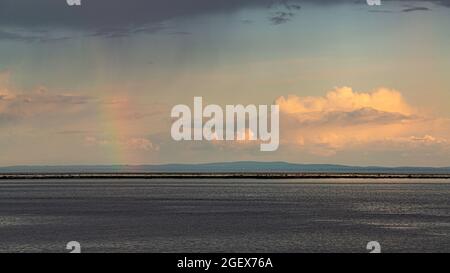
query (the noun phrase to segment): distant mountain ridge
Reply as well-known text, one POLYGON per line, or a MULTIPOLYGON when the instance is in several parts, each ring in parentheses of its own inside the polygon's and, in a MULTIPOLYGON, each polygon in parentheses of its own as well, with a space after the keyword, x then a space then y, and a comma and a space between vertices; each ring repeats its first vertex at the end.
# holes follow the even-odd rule
POLYGON ((273 172, 300 173, 366 173, 409 174, 450 174, 450 167, 435 168, 431 167, 379 167, 373 166, 365 167, 325 164, 299 164, 283 162, 267 162, 243 161, 241 162, 228 162, 216 163, 194 164, 175 164, 153 165, 96 165, 84 166, 80 165, 64 166, 22 166, 0 167, 0 173, 255 173, 264 172, 268 173, 273 172))

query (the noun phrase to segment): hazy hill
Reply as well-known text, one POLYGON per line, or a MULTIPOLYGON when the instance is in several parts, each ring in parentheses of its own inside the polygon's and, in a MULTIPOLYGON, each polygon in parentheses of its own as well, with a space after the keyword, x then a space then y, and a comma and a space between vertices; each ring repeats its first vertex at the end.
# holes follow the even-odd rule
POLYGON ((128 172, 167 172, 171 173, 202 172, 227 172, 283 172, 328 173, 386 173, 431 174, 450 174, 450 167, 442 168, 418 167, 398 167, 394 168, 382 167, 360 167, 339 165, 319 164, 297 164, 282 162, 257 162, 248 161, 244 162, 210 163, 204 164, 176 164, 154 165, 138 165, 134 166, 122 165, 74 166, 24 166, 0 167, 0 173, 105 173, 128 172))

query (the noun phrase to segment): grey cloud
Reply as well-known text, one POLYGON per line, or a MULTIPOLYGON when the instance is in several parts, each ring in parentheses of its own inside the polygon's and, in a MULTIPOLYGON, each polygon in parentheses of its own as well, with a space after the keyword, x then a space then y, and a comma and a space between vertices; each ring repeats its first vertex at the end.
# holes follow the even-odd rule
POLYGON ((368 12, 375 13, 402 13, 400 12, 406 13, 418 11, 430 11, 431 9, 427 7, 418 6, 408 5, 404 5, 404 8, 390 9, 392 10, 384 9, 369 9, 368 12))
POLYGON ((183 31, 173 31, 175 32, 171 32, 168 34, 175 35, 189 35, 193 34, 191 32, 183 31))
POLYGON ((37 25, 52 26, 81 27, 96 27, 94 28, 140 25, 159 22, 182 16, 187 16, 199 14, 218 12, 231 12, 246 7, 266 5, 271 1, 265 0, 129 0, 125 1, 121 0, 84 0, 81 7, 69 7, 64 0, 41 0, 37 1, 19 0, 0 0, 0 25, 12 25, 33 26, 37 25))
POLYGON ((301 8, 297 1, 281 0, 279 1, 274 1, 268 6, 272 10, 276 10, 278 11, 272 13, 272 15, 269 19, 272 24, 274 25, 278 25, 286 23, 290 21, 296 14, 301 8))
POLYGON ((283 24, 291 20, 292 16, 293 18, 295 14, 291 12, 276 12, 275 15, 270 18, 270 22, 271 20, 272 24, 277 25, 283 24))
MULTIPOLYGON (((93 27, 98 28, 120 26, 140 25, 160 22, 178 17, 217 12, 232 12, 242 8, 251 7, 261 7, 276 8, 281 6, 288 10, 293 11, 301 9, 300 4, 308 2, 318 4, 331 4, 348 3, 365 4, 366 0, 302 0, 298 1, 293 0, 183 0, 83 0, 81 7, 69 7, 64 0, 41 0, 37 1, 21 0, 0 0, 0 25, 5 26, 55 26, 78 27, 93 27)), ((420 2, 431 2, 450 7, 450 0, 423 0, 420 2)), ((402 0, 404 2, 418 3, 416 1, 402 0)))
POLYGON ((430 9, 426 7, 412 7, 404 9, 403 8, 402 12, 407 12, 422 11, 429 11, 430 9))
MULTIPOLYGON (((0 40, 10 40, 30 42, 40 41, 44 42, 65 40, 71 37, 53 37, 43 33, 37 35, 35 31, 30 34, 9 31, 9 28, 19 27, 29 30, 43 28, 51 30, 65 28, 87 30, 90 36, 113 37, 124 37, 137 33, 154 33, 164 29, 163 22, 176 18, 207 14, 234 12, 243 8, 250 8, 255 7, 268 9, 270 23, 277 25, 288 22, 301 8, 301 4, 306 3, 321 5, 335 5, 345 3, 350 3, 366 5, 366 0, 238 0, 103 0, 82 0, 82 7, 69 7, 64 0, 41 0, 37 1, 23 0, 0 0, 0 25, 4 31, 0 30, 0 40)), ((430 2, 450 7, 450 0, 422 0, 423 3, 430 2)), ((423 8, 405 8, 405 12, 424 10, 423 8)), ((416 1, 402 0, 406 3, 419 3, 416 1)))
POLYGON ((102 28, 97 30, 93 33, 88 36, 93 36, 111 38, 116 38, 125 37, 129 36, 133 34, 150 34, 158 32, 167 28, 162 24, 156 23, 152 25, 147 25, 136 27, 110 27, 102 28))
POLYGON ((276 1, 272 0, 271 2, 270 0, 269 8, 273 8, 282 7, 288 10, 300 10, 302 5, 298 4, 302 1, 288 0, 278 0, 276 1))
POLYGON ((311 113, 302 115, 301 120, 289 114, 285 114, 286 120, 291 124, 295 124, 295 126, 314 126, 333 125, 344 126, 349 125, 370 124, 375 125, 392 124, 404 121, 420 119, 419 117, 406 115, 399 113, 387 112, 381 111, 371 108, 363 108, 356 110, 347 112, 337 111, 325 113, 311 113))
POLYGON ((11 29, 7 31, 3 30, 0 30, 0 41, 3 40, 13 41, 28 42, 40 42, 61 41, 66 40, 70 38, 71 37, 65 36, 57 36, 50 34, 52 33, 41 31, 32 31, 34 32, 20 30, 16 29, 11 29))
POLYGON ((321 120, 326 123, 351 124, 353 125, 358 124, 386 124, 395 123, 401 121, 410 120, 416 118, 412 116, 407 116, 399 113, 385 112, 381 111, 371 108, 363 108, 350 112, 337 112, 327 113, 321 120))
POLYGON ((50 94, 46 92, 36 92, 29 94, 23 94, 15 95, 5 99, 0 100, 1 104, 0 113, 2 122, 22 119, 28 117, 33 117, 40 114, 53 114, 57 115, 62 113, 69 112, 75 109, 83 109, 81 107, 90 103, 95 99, 87 96, 84 96, 50 94))
MULTIPOLYGON (((37 1, 17 0, 0 0, 0 25, 4 27, 21 27, 29 30, 38 27, 53 29, 68 28, 91 32, 86 36, 94 36, 111 38, 126 37, 134 34, 143 33, 147 34, 157 32, 166 28, 162 25, 165 21, 175 18, 204 14, 232 12, 247 7, 282 7, 287 10, 296 10, 300 8, 296 0, 202 0, 84 0, 81 7, 69 7, 64 0, 41 0, 37 1)), ((24 35, 19 33, 0 33, 0 38, 21 41, 51 41, 51 39, 24 35)), ((279 18, 278 23, 284 20, 279 18)))
MULTIPOLYGON (((329 5, 347 3, 366 4, 366 0, 238 0, 113 0, 82 0, 82 7, 69 7, 64 0, 41 0, 37 1, 23 0, 0 0, 0 26, 20 26, 35 27, 33 26, 88 28, 123 27, 136 26, 161 22, 179 17, 203 14, 232 12, 244 8, 259 7, 271 9, 276 8, 283 8, 291 12, 301 10, 301 3, 311 3, 321 5, 329 5)), ((425 2, 432 2, 444 5, 450 5, 450 0, 421 0, 425 2)), ((405 4, 410 1, 404 0, 405 4)))
POLYGON ((25 41, 33 41, 34 39, 34 37, 21 35, 22 34, 6 31, 4 31, 0 30, 0 40, 6 40, 25 41))

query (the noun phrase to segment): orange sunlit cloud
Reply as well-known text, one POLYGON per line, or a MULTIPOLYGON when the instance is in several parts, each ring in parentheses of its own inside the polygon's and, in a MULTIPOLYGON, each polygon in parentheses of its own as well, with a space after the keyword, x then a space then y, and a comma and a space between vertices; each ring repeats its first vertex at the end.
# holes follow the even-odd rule
POLYGON ((418 145, 443 145, 448 149, 449 142, 445 137, 450 131, 450 121, 422 115, 419 110, 407 103, 400 92, 392 89, 382 88, 366 93, 355 92, 350 87, 342 87, 329 92, 323 97, 308 97, 290 96, 277 98, 276 103, 280 106, 281 116, 281 136, 283 145, 293 146, 307 151, 312 154, 323 156, 331 156, 342 150, 359 148, 364 149, 371 149, 376 145, 388 148, 394 145, 409 145, 413 148, 418 145))

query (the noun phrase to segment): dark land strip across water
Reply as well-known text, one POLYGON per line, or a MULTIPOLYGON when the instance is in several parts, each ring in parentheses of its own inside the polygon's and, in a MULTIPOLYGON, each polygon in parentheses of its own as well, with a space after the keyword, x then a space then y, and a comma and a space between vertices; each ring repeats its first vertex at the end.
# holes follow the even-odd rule
POLYGON ((0 180, 23 179, 345 179, 431 179, 450 179, 450 174, 417 174, 387 173, 266 173, 262 172, 260 173, 22 173, 6 173, 0 174, 0 180))

